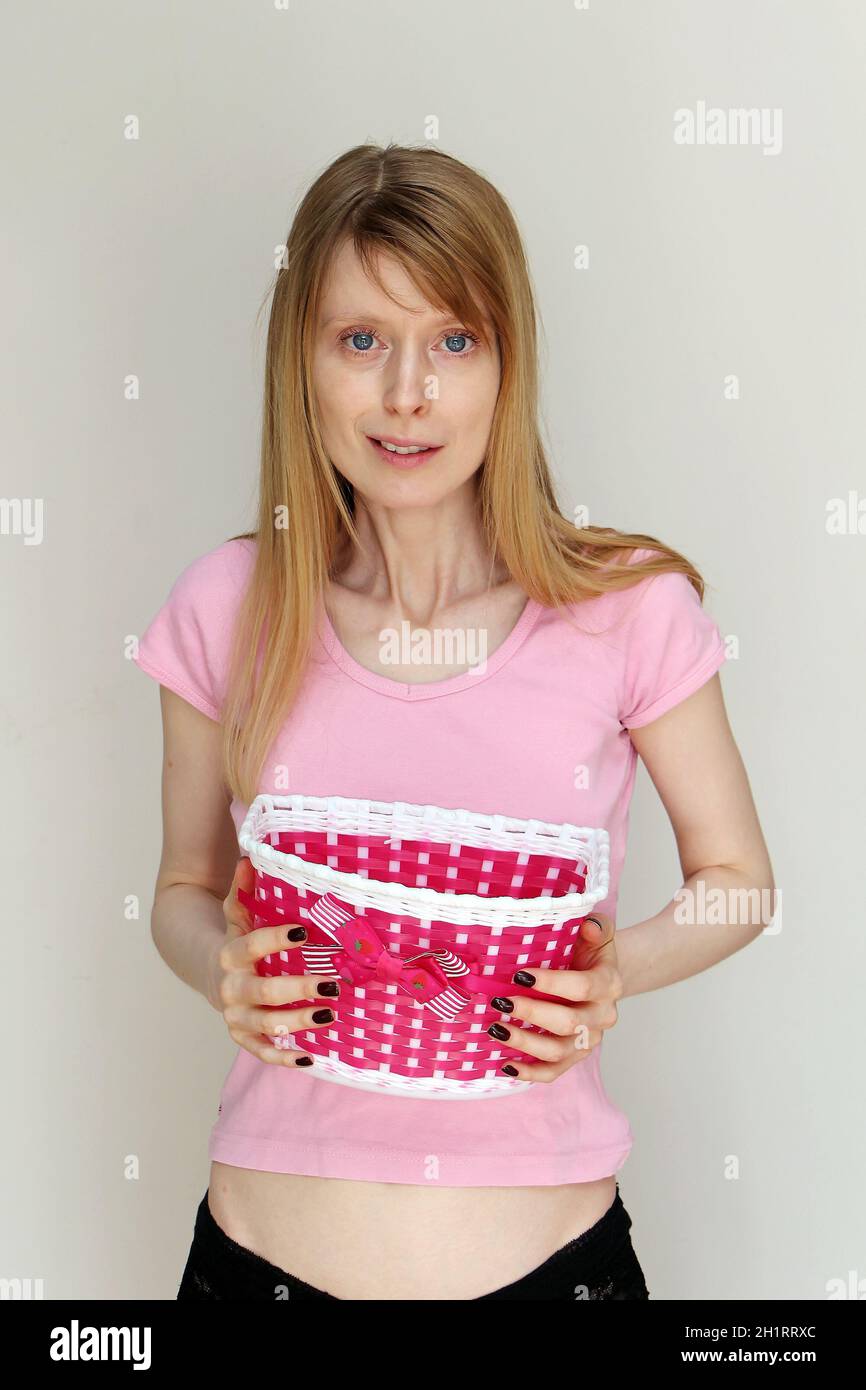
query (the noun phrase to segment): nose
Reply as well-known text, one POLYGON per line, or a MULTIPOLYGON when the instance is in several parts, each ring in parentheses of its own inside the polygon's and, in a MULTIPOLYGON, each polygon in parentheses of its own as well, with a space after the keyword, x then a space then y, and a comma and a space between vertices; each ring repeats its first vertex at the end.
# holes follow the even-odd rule
POLYGON ((421 345, 405 344, 395 350, 390 358, 385 372, 383 402, 384 406, 397 414, 404 415, 414 414, 426 407, 430 400, 438 399, 438 379, 426 350, 421 345))

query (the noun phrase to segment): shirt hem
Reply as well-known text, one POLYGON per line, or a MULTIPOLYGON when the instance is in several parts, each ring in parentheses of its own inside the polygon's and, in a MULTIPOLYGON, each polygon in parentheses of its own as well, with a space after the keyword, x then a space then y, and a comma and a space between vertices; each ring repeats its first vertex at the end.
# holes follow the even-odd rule
POLYGON ((215 722, 219 722, 219 712, 216 707, 188 686, 172 673, 166 671, 146 657, 140 655, 133 658, 133 662, 146 674, 150 676, 160 684, 166 686, 215 722))
POLYGON ((435 1179, 424 1176, 434 1156, 408 1150, 386 1150, 374 1145, 327 1147, 295 1141, 291 1143, 222 1133, 211 1136, 208 1147, 208 1159, 232 1166, 315 1177, 421 1185, 454 1186, 548 1186, 589 1182, 616 1174, 626 1162, 634 1142, 632 1135, 622 1143, 579 1153, 552 1155, 435 1155, 439 1167, 435 1179))
POLYGON ((709 680, 722 666, 726 660, 726 648, 723 642, 689 675, 656 699, 642 711, 620 721, 625 729, 640 728, 660 717, 693 693, 709 680))

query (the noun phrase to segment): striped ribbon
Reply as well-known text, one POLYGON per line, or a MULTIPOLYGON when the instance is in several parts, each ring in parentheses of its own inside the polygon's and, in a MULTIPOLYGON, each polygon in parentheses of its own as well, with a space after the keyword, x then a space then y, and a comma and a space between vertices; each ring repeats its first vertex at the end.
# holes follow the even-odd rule
POLYGON ((452 1022, 472 1001, 471 995, 458 988, 454 981, 458 979, 468 982, 472 974, 466 962, 449 949, 425 950, 405 959, 389 951, 373 928, 332 894, 326 893, 309 910, 309 917, 334 944, 308 944, 299 948, 309 973, 347 979, 353 983, 364 983, 372 979, 394 984, 420 1002, 444 1022, 452 1022))

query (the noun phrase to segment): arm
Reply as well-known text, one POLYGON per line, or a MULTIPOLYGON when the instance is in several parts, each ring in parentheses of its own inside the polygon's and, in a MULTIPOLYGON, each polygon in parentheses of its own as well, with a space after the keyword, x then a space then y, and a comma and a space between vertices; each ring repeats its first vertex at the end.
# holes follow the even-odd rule
POLYGON ((706 969, 750 943, 769 923, 773 911, 759 913, 763 894, 772 906, 775 887, 772 868, 743 763, 728 722, 717 674, 693 694, 653 722, 629 731, 633 744, 644 763, 666 809, 675 834, 684 882, 674 899, 655 916, 616 932, 616 947, 625 996, 650 991, 687 978, 706 969), (694 895, 695 917, 687 922, 683 919, 682 890, 694 895), (711 924, 701 923, 700 883, 705 901, 712 906, 711 924))
POLYGON ((221 778, 221 726, 165 686, 160 686, 164 744, 162 783, 163 844, 151 918, 152 937, 160 954, 175 974, 200 993, 220 1012, 218 954, 226 939, 226 922, 223 907, 240 853, 230 812, 228 795, 221 778))

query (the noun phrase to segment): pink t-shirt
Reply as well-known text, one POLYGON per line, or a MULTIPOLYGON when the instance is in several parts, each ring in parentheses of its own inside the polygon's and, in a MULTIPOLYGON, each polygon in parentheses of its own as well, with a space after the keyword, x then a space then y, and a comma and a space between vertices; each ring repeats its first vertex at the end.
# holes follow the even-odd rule
MULTIPOLYGON (((259 792, 401 801, 606 828, 610 836, 610 892, 598 909, 615 916, 637 756, 627 731, 660 717, 710 679, 727 656, 720 632, 684 575, 668 573, 570 607, 580 632, 555 611, 530 600, 506 641, 487 657, 485 668, 430 683, 407 684, 366 670, 347 653, 320 605, 318 634, 297 703, 266 758, 259 792), (289 786, 273 782, 279 768, 289 770, 289 786)), ((602 1044, 554 1081, 502 1098, 448 1100, 382 1095, 318 1079, 314 1071, 265 1064, 240 1047, 224 1084, 208 1147, 209 1159, 247 1168, 327 1177, 418 1184, 429 1182, 433 1158, 437 1183, 446 1186, 516 1186, 579 1183, 613 1174, 623 1166, 634 1140, 627 1117, 608 1097, 601 1079, 602 1044)), ((213 719, 220 718, 233 617, 254 560, 255 541, 231 540, 194 560, 179 577, 140 641, 137 665, 213 719)), ((234 799, 230 812, 239 831, 248 807, 234 799)))

